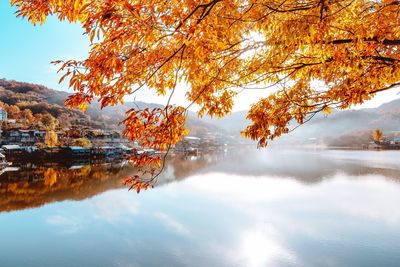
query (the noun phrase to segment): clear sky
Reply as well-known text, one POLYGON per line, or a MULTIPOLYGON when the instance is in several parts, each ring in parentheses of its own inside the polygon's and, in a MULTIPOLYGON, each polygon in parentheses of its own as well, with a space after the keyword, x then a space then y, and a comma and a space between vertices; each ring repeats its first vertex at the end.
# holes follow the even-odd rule
POLYGON ((56 19, 50 18, 44 25, 35 27, 24 19, 16 18, 15 13, 15 8, 10 8, 9 1, 0 1, 0 27, 1 31, 0 52, 0 77, 3 78, 33 83, 42 84, 54 89, 61 89, 66 90, 67 86, 58 84, 59 77, 56 67, 50 64, 51 61, 59 59, 77 59, 82 58, 87 54, 89 41, 88 43, 86 36, 82 36, 82 30, 79 25, 70 24, 66 22, 60 22, 56 19))
MULTIPOLYGON (((61 59, 83 59, 87 53, 89 48, 89 42, 86 36, 82 35, 83 31, 79 24, 70 24, 66 22, 61 22, 54 18, 49 18, 44 25, 35 27, 27 21, 15 16, 15 8, 11 8, 8 0, 0 1, 0 26, 2 38, 0 40, 0 78, 3 78, 32 83, 41 84, 53 89, 70 91, 65 81, 61 86, 58 82, 60 76, 57 72, 57 68, 50 64, 51 61, 61 59)), ((251 103, 256 102, 260 97, 268 95, 269 91, 259 90, 248 90, 241 93, 236 101, 235 110, 240 110, 247 109, 251 103)), ((391 91, 382 93, 369 102, 361 106, 363 107, 374 107, 399 97, 397 89, 391 91)), ((160 98, 148 90, 144 90, 134 99, 142 101, 165 104, 167 98, 160 98)), ((184 99, 184 93, 187 89, 183 85, 176 91, 173 103, 180 104, 188 103, 184 99)), ((133 100, 131 96, 128 100, 133 100)))

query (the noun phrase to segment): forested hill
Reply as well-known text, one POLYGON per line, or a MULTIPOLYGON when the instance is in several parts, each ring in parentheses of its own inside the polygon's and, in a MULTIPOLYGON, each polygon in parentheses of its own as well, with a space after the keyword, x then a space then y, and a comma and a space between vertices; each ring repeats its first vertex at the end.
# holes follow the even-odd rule
MULTIPOLYGON (((161 107, 161 105, 141 102, 126 102, 123 106, 121 105, 100 109, 100 104, 94 100, 85 113, 78 110, 70 110, 64 105, 64 101, 69 95, 67 92, 54 90, 41 85, 39 85, 3 79, 0 79, 0 102, 12 106, 16 106, 21 111, 28 109, 31 111, 33 116, 48 113, 63 122, 68 121, 72 121, 78 119, 88 120, 93 127, 104 129, 118 129, 118 123, 125 118, 125 112, 129 109, 139 106, 141 108, 150 107, 148 108, 161 107)), ((187 122, 187 126, 193 135, 201 135, 206 132, 218 131, 218 127, 208 123, 201 121, 194 116, 190 115, 187 122)))

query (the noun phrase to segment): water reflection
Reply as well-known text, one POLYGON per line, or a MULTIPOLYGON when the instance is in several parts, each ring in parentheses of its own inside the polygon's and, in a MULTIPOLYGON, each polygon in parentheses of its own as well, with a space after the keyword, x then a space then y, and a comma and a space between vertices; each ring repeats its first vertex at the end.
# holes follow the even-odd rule
POLYGON ((66 199, 81 200, 96 195, 107 190, 121 187, 122 178, 128 175, 132 172, 132 168, 123 162, 117 163, 109 163, 94 165, 73 165, 69 167, 56 164, 47 165, 24 164, 17 165, 18 170, 4 172, 0 177, 0 211, 9 211, 35 207, 51 202, 66 200, 66 199))
MULTIPOLYGON (((178 156, 168 159, 166 171, 158 180, 158 186, 174 181, 178 181, 196 174, 203 174, 215 172, 246 176, 265 176, 292 179, 305 183, 317 183, 330 178, 339 173, 360 177, 371 174, 378 174, 395 181, 400 181, 400 174, 398 160, 400 153, 396 152, 336 151, 302 151, 298 150, 268 151, 260 151, 244 149, 237 149, 226 153, 205 154, 197 156, 178 156)), ((95 163, 83 162, 52 163, 44 162, 14 162, 15 170, 7 171, 0 175, 0 211, 9 211, 40 206, 50 202, 66 200, 81 200, 109 190, 123 187, 123 178, 133 174, 136 170, 126 161, 119 161, 115 162, 99 162, 95 163)))
POLYGON ((230 153, 207 155, 196 158, 174 158, 169 160, 167 171, 160 179, 158 187, 138 196, 122 187, 120 178, 134 170, 128 165, 113 163, 79 167, 75 165, 25 167, 27 172, 5 173, 1 176, 1 210, 7 211, 48 204, 39 208, 0 214, 0 266, 125 266, 242 266, 246 267, 271 266, 361 266, 400 266, 400 210, 398 206, 400 195, 398 153, 392 152, 316 151, 235 151, 230 153))
POLYGON ((328 178, 338 173, 342 173, 350 175, 361 176, 368 174, 378 174, 398 180, 400 177, 400 153, 397 151, 336 151, 312 150, 308 151, 296 150, 273 150, 271 151, 239 150, 228 155, 216 165, 207 170, 241 175, 262 176, 269 175, 267 176, 288 177, 306 183, 316 183, 328 178))

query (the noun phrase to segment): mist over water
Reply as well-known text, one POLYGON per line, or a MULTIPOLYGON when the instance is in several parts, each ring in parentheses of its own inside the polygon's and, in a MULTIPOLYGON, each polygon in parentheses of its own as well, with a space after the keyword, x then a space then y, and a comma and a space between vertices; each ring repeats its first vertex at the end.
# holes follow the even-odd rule
POLYGON ((71 163, 60 165, 44 163, 32 165, 21 163, 19 171, 3 173, 0 177, 0 266, 233 266, 255 267, 260 266, 400 266, 400 174, 399 153, 394 151, 323 151, 234 149, 226 152, 195 157, 178 157, 170 159, 167 167, 156 188, 139 194, 127 191, 120 181, 133 172, 133 168, 123 162, 88 165, 84 163, 71 163))

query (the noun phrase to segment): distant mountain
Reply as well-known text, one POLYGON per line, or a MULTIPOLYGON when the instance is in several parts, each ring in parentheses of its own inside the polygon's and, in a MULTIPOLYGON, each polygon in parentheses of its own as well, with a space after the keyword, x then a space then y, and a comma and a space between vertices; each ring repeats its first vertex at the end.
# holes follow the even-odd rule
POLYGON ((217 126, 222 129, 231 134, 238 134, 251 122, 246 119, 247 113, 249 111, 240 111, 236 112, 233 112, 233 113, 222 118, 212 118, 208 116, 205 116, 201 119, 206 122, 214 125, 217 126))
POLYGON ((305 125, 299 128, 298 132, 293 132, 294 136, 301 136, 305 138, 315 137, 319 138, 330 137, 337 137, 343 135, 353 134, 359 132, 364 132, 366 131, 370 133, 373 129, 378 128, 385 132, 387 134, 395 132, 400 132, 400 99, 397 99, 385 104, 384 104, 377 108, 373 108, 357 110, 336 111, 332 114, 328 116, 320 115, 305 125))
MULTIPOLYGON (((370 141, 370 135, 372 130, 376 128, 381 129, 387 135, 392 135, 400 131, 400 98, 384 104, 377 108, 373 108, 357 110, 347 110, 343 111, 335 110, 328 117, 323 114, 319 114, 309 122, 298 128, 289 134, 277 139, 277 142, 282 143, 286 142, 291 143, 304 143, 311 139, 318 139, 330 145, 336 145, 354 144, 358 145, 370 141), (344 138, 348 141, 343 142, 344 138)), ((208 117, 204 119, 208 123, 216 125, 230 133, 238 133, 252 122, 246 120, 247 111, 239 111, 221 119, 212 119, 208 117)))

